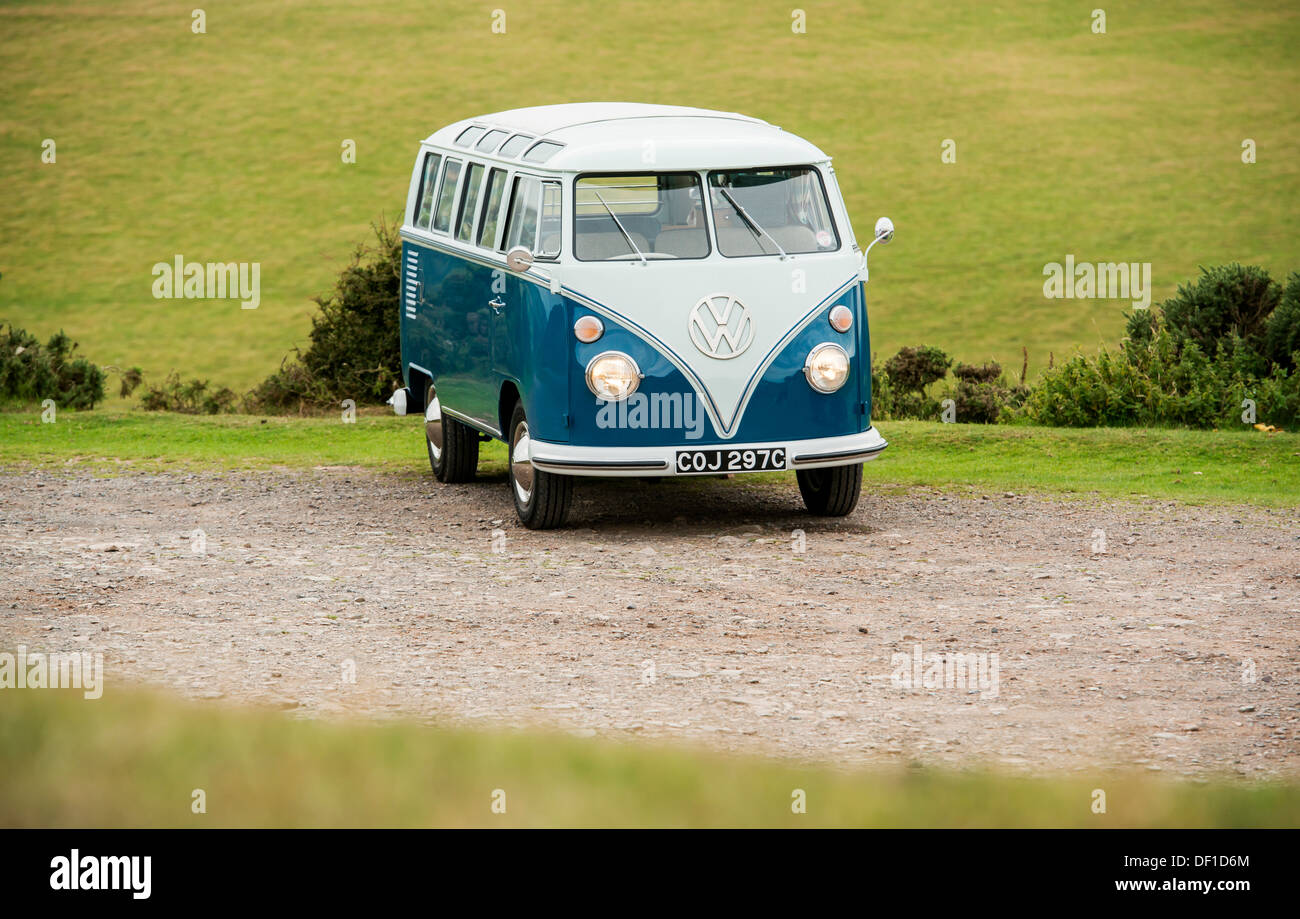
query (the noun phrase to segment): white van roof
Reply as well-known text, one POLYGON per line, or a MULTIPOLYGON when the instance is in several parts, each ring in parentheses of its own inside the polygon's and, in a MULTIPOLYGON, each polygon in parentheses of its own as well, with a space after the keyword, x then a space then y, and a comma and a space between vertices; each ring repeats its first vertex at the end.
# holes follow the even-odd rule
POLYGON ((536 164, 547 171, 662 171, 792 165, 828 162, 830 158, 813 144, 762 120, 738 114, 689 107, 632 103, 604 103, 588 102, 520 108, 467 119, 442 128, 426 138, 427 144, 455 149, 457 139, 471 127, 479 127, 462 146, 484 159, 506 159, 536 164), (514 135, 526 135, 528 142, 512 144, 512 156, 495 153, 514 135), (493 130, 504 132, 491 141, 488 150, 475 149, 475 144, 493 130))

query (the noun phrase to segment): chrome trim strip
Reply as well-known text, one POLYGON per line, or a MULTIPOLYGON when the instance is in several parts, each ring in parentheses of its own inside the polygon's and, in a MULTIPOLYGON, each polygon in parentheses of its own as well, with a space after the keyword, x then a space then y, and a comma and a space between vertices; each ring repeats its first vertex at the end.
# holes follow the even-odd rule
MULTIPOLYGON (((453 255, 484 266, 501 270, 521 279, 549 289, 550 283, 549 276, 533 276, 532 271, 521 274, 513 272, 506 266, 503 253, 498 261, 485 254, 470 250, 479 248, 467 243, 463 244, 466 248, 462 248, 451 241, 423 235, 426 231, 408 227, 403 227, 400 232, 401 239, 449 255, 453 255)), ((558 264, 558 260, 554 261, 543 260, 538 256, 537 268, 558 264)))
POLYGON ((668 468, 668 462, 652 460, 617 462, 555 460, 533 459, 533 466, 543 469, 554 469, 558 471, 567 471, 578 469, 593 471, 605 469, 622 471, 633 470, 663 470, 668 468))
POLYGON ((852 451, 836 453, 814 454, 803 454, 793 457, 791 462, 795 466, 807 465, 812 463, 825 462, 836 460, 846 462, 858 459, 867 459, 875 456, 884 450, 889 445, 884 442, 881 446, 862 451, 852 451))
POLYGON ((442 404, 441 409, 443 413, 452 417, 474 428, 490 435, 498 439, 502 439, 502 432, 490 426, 485 423, 448 408, 442 404))

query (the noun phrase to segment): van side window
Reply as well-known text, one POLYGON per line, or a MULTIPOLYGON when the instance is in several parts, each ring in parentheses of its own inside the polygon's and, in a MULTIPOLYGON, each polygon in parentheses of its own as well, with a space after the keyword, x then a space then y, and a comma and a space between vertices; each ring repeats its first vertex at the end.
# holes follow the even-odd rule
POLYGON ((461 161, 452 159, 447 159, 437 199, 437 203, 433 221, 432 230, 447 232, 450 226, 452 210, 461 170, 461 161))
POLYGON ((561 186, 559 182, 543 181, 531 176, 518 176, 515 181, 507 223, 505 250, 521 245, 527 247, 538 257, 554 257, 560 253, 561 233, 561 186))
POLYGON ((541 215, 539 229, 539 246, 536 254, 540 257, 554 257, 559 255, 562 229, 562 187, 559 182, 547 181, 542 183, 543 193, 541 215))
POLYGON ((497 232, 506 182, 506 170, 494 167, 489 174, 487 182, 487 191, 484 197, 484 204, 477 237, 477 244, 488 249, 496 248, 497 232))
POLYGON ((540 200, 540 180, 529 176, 518 176, 515 181, 507 222, 506 243, 505 247, 507 251, 515 246, 524 245, 531 251, 535 251, 540 200))
POLYGON ((427 153, 425 157, 424 166, 421 179, 420 190, 417 197, 419 204, 415 221, 415 225, 424 229, 428 229, 432 213, 433 199, 436 182, 437 172, 441 159, 440 155, 436 153, 427 153))
POLYGON ((457 217, 457 228, 455 234, 456 239, 463 241, 470 241, 484 169, 483 164, 473 163, 469 165, 457 217))

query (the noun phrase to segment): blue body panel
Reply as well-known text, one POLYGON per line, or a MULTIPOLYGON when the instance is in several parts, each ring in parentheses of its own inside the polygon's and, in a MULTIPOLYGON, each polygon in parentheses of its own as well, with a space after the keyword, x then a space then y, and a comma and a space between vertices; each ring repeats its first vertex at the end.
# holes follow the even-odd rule
MULTIPOLYGON (((870 343, 862 284, 852 284, 843 295, 824 305, 763 371, 732 438, 720 438, 683 373, 640 336, 604 315, 605 334, 595 343, 581 344, 572 335, 573 321, 594 311, 573 300, 492 265, 403 240, 402 365, 415 399, 423 400, 424 388, 420 367, 430 371, 443 409, 472 420, 488 433, 502 432, 508 424, 501 402, 502 387, 512 385, 521 393, 534 440, 595 446, 649 446, 776 442, 855 434, 870 428, 870 343), (592 357, 606 350, 624 351, 637 362, 645 376, 636 392, 659 398, 660 417, 673 425, 602 425, 602 407, 585 383, 585 367, 592 357), (850 380, 835 394, 816 393, 803 377, 803 364, 811 348, 825 341, 836 342, 850 355, 850 380), (836 303, 852 309, 855 323, 847 333, 835 332, 826 316, 836 303), (678 408, 684 398, 694 401, 702 424, 690 426, 691 412, 678 408)), ((706 374, 708 357, 680 355, 697 373, 706 374)))

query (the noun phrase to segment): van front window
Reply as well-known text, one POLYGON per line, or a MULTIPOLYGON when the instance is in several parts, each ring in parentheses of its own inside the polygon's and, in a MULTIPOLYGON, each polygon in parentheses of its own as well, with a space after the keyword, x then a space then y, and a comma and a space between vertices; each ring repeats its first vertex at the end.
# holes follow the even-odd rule
POLYGON ((693 173, 671 173, 667 174, 579 176, 575 184, 575 256, 584 261, 659 259, 694 259, 707 257, 710 250, 702 204, 700 176, 693 173))
POLYGON ((719 251, 728 257, 817 253, 839 249, 840 242, 829 208, 820 176, 812 167, 716 171, 709 174, 710 197, 719 251))

